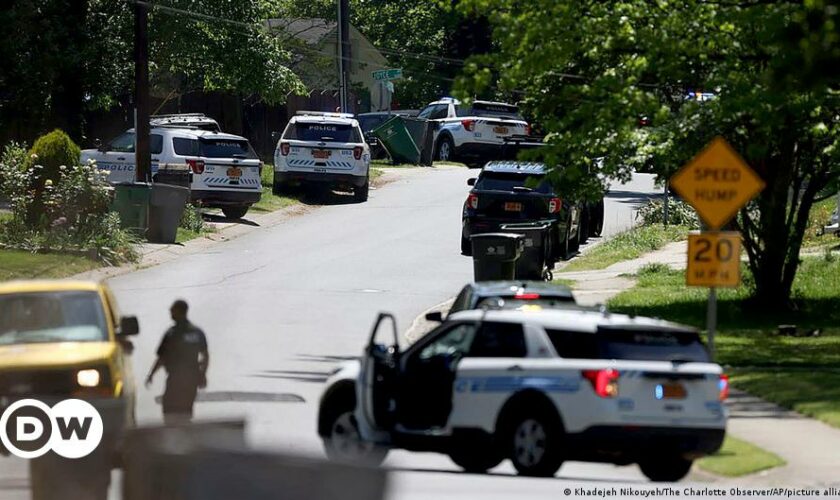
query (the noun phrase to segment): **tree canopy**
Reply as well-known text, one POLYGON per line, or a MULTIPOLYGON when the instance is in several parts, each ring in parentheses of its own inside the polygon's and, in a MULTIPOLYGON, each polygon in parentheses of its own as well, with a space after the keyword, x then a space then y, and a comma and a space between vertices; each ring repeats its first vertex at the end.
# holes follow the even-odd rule
POLYGON ((763 193, 740 213, 735 223, 743 235, 755 281, 755 296, 764 303, 787 304, 799 260, 799 252, 811 205, 838 175, 840 116, 838 105, 836 6, 822 1, 796 2, 669 0, 622 0, 613 2, 538 0, 462 0, 458 6, 464 14, 488 14, 493 26, 494 54, 472 58, 459 82, 463 97, 484 92, 490 84, 524 96, 523 105, 545 129, 549 146, 539 153, 550 163, 564 166, 554 174, 557 186, 573 194, 590 196, 604 189, 600 179, 627 179, 636 168, 650 167, 665 180, 715 136, 723 135, 768 184, 763 193), (711 95, 701 99, 695 97, 699 91, 711 95))

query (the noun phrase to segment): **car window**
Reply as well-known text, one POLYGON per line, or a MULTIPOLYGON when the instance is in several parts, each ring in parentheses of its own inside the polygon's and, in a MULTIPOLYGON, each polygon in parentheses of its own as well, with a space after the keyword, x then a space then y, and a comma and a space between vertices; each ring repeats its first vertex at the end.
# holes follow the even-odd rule
POLYGON ((74 292, 28 293, 0 295, 0 345, 59 342, 107 341, 107 329, 104 311, 100 297, 96 292, 74 292))
MULTIPOLYGON (((130 153, 134 153, 135 143, 135 136, 134 132, 127 132, 114 139, 109 143, 108 151, 130 153)), ((163 138, 161 134, 150 134, 150 150, 151 154, 159 154, 162 152, 163 138)))
POLYGON ((447 104, 442 104, 436 106, 431 115, 430 119, 444 119, 448 117, 449 105, 447 104))
POLYGON ((200 155, 200 149, 199 140, 195 139, 174 137, 173 140, 173 148, 176 155, 185 156, 196 156, 200 155))
POLYGON ((553 191, 550 183, 544 175, 525 175, 512 173, 483 171, 478 178, 475 185, 475 189, 479 190, 496 191, 514 191, 514 187, 526 187, 543 194, 551 194, 553 191))
POLYGON ((458 295, 455 299, 448 313, 448 314, 452 314, 472 307, 470 305, 470 300, 472 295, 470 286, 465 286, 458 295))
POLYGON ((288 125, 283 137, 284 139, 306 141, 323 142, 362 143, 362 137, 357 128, 349 124, 311 123, 298 123, 288 125))
POLYGON ((222 138, 202 137, 199 139, 200 149, 200 156, 211 158, 238 158, 257 159, 258 157, 251 147, 247 140, 240 140, 228 138, 222 138))
POLYGON ((358 116, 357 119, 363 132, 368 132, 372 130, 380 125, 386 121, 389 117, 385 115, 375 115, 371 116, 358 116))
POLYGON ((596 334, 589 333, 546 329, 547 334, 558 355, 564 358, 581 359, 613 359, 659 361, 683 361, 706 362, 710 360, 708 352, 696 333, 688 332, 621 330, 600 331, 596 334))
POLYGON ((436 105, 432 105, 428 106, 418 113, 417 117, 423 119, 429 119, 436 108, 436 105))
POLYGON ((455 326, 447 332, 442 334, 421 349, 418 355, 419 359, 428 359, 436 356, 445 355, 466 354, 470 349, 475 332, 475 326, 470 323, 464 323, 455 326))
POLYGON ((545 329, 547 335, 555 350, 560 357, 572 359, 599 359, 598 346, 595 334, 587 332, 558 330, 554 329, 545 329))
POLYGON ((468 357, 526 357, 527 351, 522 324, 497 322, 483 322, 477 333, 468 353, 468 357))

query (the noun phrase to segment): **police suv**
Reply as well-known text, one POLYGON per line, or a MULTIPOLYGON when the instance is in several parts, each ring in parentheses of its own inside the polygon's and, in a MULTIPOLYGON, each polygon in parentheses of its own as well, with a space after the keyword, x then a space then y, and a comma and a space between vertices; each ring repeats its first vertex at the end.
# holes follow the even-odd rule
POLYGON ((348 188, 352 190, 356 201, 363 202, 368 199, 369 187, 370 149, 357 120, 350 114, 301 111, 289 121, 277 145, 274 156, 274 192, 279 193, 287 186, 293 184, 348 188))
POLYGON ((329 379, 320 403, 318 430, 330 459, 381 463, 389 448, 445 453, 464 470, 483 473, 509 458, 520 475, 553 476, 565 460, 636 464, 653 481, 677 481, 689 473, 693 460, 719 450, 724 437, 727 417, 723 402, 728 393, 728 380, 718 364, 714 364, 695 330, 665 321, 586 310, 552 310, 526 305, 518 310, 488 309, 463 311, 447 316, 446 321, 403 351, 399 346, 394 316, 380 313, 362 358, 342 366, 329 379), (380 339, 380 328, 390 322, 389 339, 380 339))
MULTIPOLYGON (((168 172, 179 171, 186 173, 192 201, 210 208, 220 208, 228 218, 238 219, 243 217, 252 205, 260 200, 262 190, 260 174, 262 163, 245 137, 213 131, 214 120, 200 126, 184 125, 182 119, 168 124, 163 120, 153 120, 150 134, 151 168, 153 180, 164 182, 163 176, 168 172)), ((131 129, 96 149, 89 149, 81 151, 81 161, 95 160, 98 169, 110 171, 108 179, 111 184, 132 183, 135 179, 135 130, 131 129)))
POLYGON ((510 104, 478 100, 473 102, 471 106, 465 106, 458 100, 451 98, 445 98, 430 104, 419 113, 417 117, 436 122, 434 145, 435 159, 441 161, 462 161, 472 166, 480 166, 481 162, 489 160, 515 157, 515 150, 507 140, 515 136, 529 136, 530 126, 519 113, 518 107, 510 104))

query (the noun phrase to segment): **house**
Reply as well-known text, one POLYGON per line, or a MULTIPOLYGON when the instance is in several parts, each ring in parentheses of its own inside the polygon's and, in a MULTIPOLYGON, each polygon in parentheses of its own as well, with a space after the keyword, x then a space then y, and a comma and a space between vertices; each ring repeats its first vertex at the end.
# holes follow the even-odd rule
MULTIPOLYGON (((283 43, 295 56, 291 67, 310 90, 309 97, 290 96, 286 107, 290 115, 301 109, 332 111, 338 106, 338 67, 339 63, 338 38, 338 24, 333 21, 311 18, 296 18, 292 19, 271 19, 267 21, 270 31, 282 39, 283 43)), ((365 38, 356 28, 350 25, 350 46, 351 62, 349 71, 353 109, 348 111, 355 113, 387 109, 390 93, 371 77, 373 71, 388 68, 388 62, 384 55, 365 38)))

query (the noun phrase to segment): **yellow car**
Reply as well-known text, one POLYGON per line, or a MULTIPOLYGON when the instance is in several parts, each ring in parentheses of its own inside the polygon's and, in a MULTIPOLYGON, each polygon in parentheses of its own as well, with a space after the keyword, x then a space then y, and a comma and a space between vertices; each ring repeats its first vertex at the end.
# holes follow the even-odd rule
POLYGON ((100 412, 104 426, 103 444, 106 451, 114 451, 123 430, 134 424, 135 388, 129 354, 133 347, 128 337, 140 332, 136 317, 120 317, 112 291, 104 284, 80 281, 18 281, 0 283, 0 412, 17 399, 34 398, 51 405, 63 399, 73 398, 87 400, 100 412))

